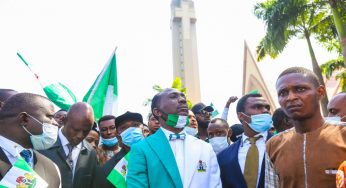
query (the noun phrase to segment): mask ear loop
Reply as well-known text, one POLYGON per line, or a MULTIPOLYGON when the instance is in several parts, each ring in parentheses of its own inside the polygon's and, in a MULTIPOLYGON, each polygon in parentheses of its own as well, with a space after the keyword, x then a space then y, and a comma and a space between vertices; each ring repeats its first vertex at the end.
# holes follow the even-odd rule
POLYGON ((37 122, 41 124, 42 126, 43 124, 44 123, 39 121, 39 120, 27 113, 26 114, 37 122))
MULTIPOLYGON (((41 124, 41 125, 43 129, 43 123, 42 123, 34 117, 29 114, 25 112, 28 116, 35 120, 37 123, 41 124)), ((23 125, 23 128, 29 135, 34 136, 31 132, 29 132, 23 125)))

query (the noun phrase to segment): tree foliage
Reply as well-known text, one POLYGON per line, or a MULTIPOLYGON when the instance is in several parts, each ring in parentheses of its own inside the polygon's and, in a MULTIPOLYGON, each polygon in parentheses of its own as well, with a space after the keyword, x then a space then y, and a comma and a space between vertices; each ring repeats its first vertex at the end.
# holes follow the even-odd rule
MULTIPOLYGON (((180 77, 176 77, 174 81, 172 83, 171 88, 174 88, 181 92, 183 92, 185 94, 188 107, 190 109, 192 108, 192 104, 190 100, 189 100, 187 95, 186 94, 186 88, 182 86, 181 78, 180 77)), ((164 90, 163 89, 162 87, 158 85, 154 85, 152 89, 158 93, 164 90)), ((146 99, 146 100, 143 105, 145 106, 149 106, 147 105, 151 104, 151 98, 150 98, 146 99)))

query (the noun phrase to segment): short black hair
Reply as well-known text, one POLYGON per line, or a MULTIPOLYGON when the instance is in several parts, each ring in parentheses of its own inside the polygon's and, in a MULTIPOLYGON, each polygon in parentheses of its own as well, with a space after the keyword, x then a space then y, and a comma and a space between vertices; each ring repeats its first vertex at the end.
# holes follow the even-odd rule
POLYGON ((29 93, 18 93, 8 98, 0 110, 0 118, 8 117, 9 116, 16 115, 21 112, 24 112, 30 110, 30 108, 33 108, 37 106, 38 102, 38 100, 44 100, 52 102, 48 99, 49 98, 37 94, 29 93))
POLYGON ((320 86, 321 84, 316 74, 312 71, 306 68, 302 67, 290 67, 285 70, 278 76, 277 80, 283 76, 288 75, 286 74, 296 73, 305 75, 313 84, 316 87, 320 86))
POLYGON ((147 118, 149 122, 151 116, 153 116, 153 113, 151 112, 149 112, 147 118))
POLYGON ((288 117, 285 113, 281 108, 279 108, 275 110, 272 116, 273 124, 273 125, 275 128, 276 129, 280 129, 281 125, 282 127, 284 122, 285 123, 284 121, 288 119, 288 117))
POLYGON ((229 125, 227 121, 221 118, 214 118, 210 121, 210 125, 211 123, 215 123, 217 121, 221 121, 222 126, 223 126, 228 129, 229 127, 229 125))
POLYGON ((98 130, 98 125, 95 121, 94 123, 91 130, 93 130, 99 135, 100 135, 99 128, 98 130))
POLYGON ((100 122, 109 120, 114 119, 115 122, 116 117, 112 115, 104 115, 106 116, 102 116, 98 121, 98 124, 99 126, 100 122))
POLYGON ((230 127, 232 131, 232 134, 230 138, 232 142, 236 142, 239 138, 241 138, 242 133, 244 132, 243 125, 241 124, 235 124, 230 127))
POLYGON ((151 110, 153 115, 156 119, 160 119, 153 113, 153 109, 158 107, 159 105, 160 100, 161 96, 161 92, 159 93, 158 93, 155 95, 154 96, 152 99, 151 104, 151 110))
POLYGON ((0 88, 0 101, 2 101, 2 102, 9 98, 9 97, 13 95, 11 94, 9 93, 14 93, 14 94, 18 93, 17 91, 12 89, 8 89, 0 88))
POLYGON ((263 96, 259 93, 251 93, 247 94, 243 96, 239 99, 236 107, 236 111, 237 113, 240 112, 245 112, 245 105, 247 101, 248 98, 253 97, 261 97, 263 96))

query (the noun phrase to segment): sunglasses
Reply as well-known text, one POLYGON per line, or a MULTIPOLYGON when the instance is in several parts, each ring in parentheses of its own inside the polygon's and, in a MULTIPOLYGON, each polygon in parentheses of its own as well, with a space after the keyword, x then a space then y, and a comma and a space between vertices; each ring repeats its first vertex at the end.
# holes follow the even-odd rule
POLYGON ((210 115, 211 115, 212 112, 208 112, 208 111, 203 110, 199 112, 201 113, 199 114, 205 115, 203 116, 210 115))

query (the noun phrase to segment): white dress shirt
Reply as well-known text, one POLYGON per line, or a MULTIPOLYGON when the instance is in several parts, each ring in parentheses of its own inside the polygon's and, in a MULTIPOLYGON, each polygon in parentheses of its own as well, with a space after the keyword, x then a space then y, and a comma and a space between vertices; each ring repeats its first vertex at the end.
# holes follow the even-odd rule
MULTIPOLYGON (((2 136, 0 136, 0 146, 4 152, 11 163, 12 165, 17 161, 20 156, 20 152, 25 149, 20 145, 2 136)), ((31 160, 29 164, 33 169, 33 153, 32 149, 28 149, 31 153, 31 160)))
MULTIPOLYGON (((246 136, 243 132, 241 142, 238 153, 238 159, 241 170, 244 175, 244 172, 246 157, 248 151, 251 145, 249 139, 248 141, 248 136, 246 136)), ((255 137, 262 136, 256 141, 256 145, 258 149, 259 153, 259 158, 258 162, 259 162, 258 166, 258 170, 257 185, 258 183, 260 175, 263 159, 266 147, 265 148, 265 144, 267 137, 268 132, 262 132, 264 133, 260 133, 254 136, 255 137)))
MULTIPOLYGON (((74 176, 76 164, 82 147, 82 142, 77 145, 78 146, 73 147, 72 152, 73 167, 73 171, 72 172, 73 176, 74 176)), ((62 132, 62 128, 60 128, 59 131, 58 136, 59 134, 59 138, 63 147, 64 151, 66 155, 67 156, 69 152, 69 150, 67 146, 69 143, 69 142, 62 132)))
MULTIPOLYGON (((183 140, 179 139, 170 141, 169 138, 170 134, 176 134, 172 132, 161 127, 162 130, 166 136, 167 139, 170 145, 176 161, 180 175, 182 182, 184 182, 184 173, 185 165, 184 152, 185 140, 183 140)), ((186 134, 183 129, 179 134, 184 133, 186 134)))

